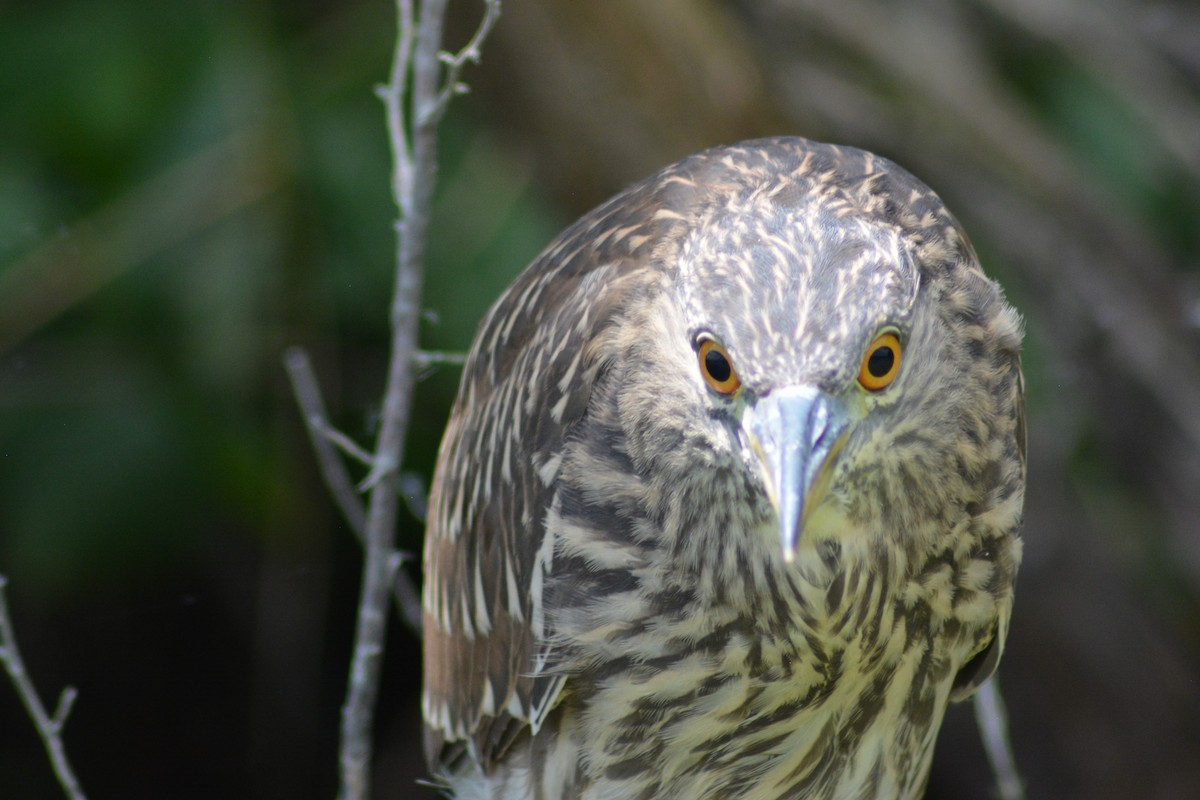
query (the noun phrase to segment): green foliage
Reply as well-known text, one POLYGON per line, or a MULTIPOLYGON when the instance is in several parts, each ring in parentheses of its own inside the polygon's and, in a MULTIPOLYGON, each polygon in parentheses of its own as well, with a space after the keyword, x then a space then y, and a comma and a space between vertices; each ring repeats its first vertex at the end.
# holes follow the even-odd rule
MULTIPOLYGON (((394 31, 390 3, 24 0, 0 8, 0 564, 31 669, 46 695, 73 681, 83 692, 66 737, 86 788, 95 796, 329 796, 359 553, 322 486, 279 360, 285 345, 300 344, 312 353, 334 423, 369 446, 383 382, 395 247, 387 138, 374 86, 386 78, 394 31)), ((1018 748, 1042 754, 1051 787, 1141 787, 1140 772, 1119 785, 1091 744, 1077 761, 1054 731, 1090 730, 1151 776, 1197 774, 1168 744, 1195 742, 1194 686, 1162 677, 1191 674, 1196 648, 1194 459, 1159 395, 1121 387, 1147 384, 1129 317, 1107 316, 1104 304, 1139 286, 1173 328, 1200 251, 1200 193, 1183 159, 1127 90, 1140 76, 1079 56, 1093 30, 1081 21, 1039 33, 1017 13, 1036 4, 705 3, 648 15, 641 4, 512 3, 467 81, 478 91, 453 105, 442 127, 440 171, 427 263, 423 341, 429 349, 464 351, 489 303, 577 212, 698 145, 792 132, 867 146, 896 157, 939 189, 972 233, 985 264, 1027 316, 1032 480, 1026 559, 1005 675, 1016 684, 1018 748), (1072 673, 1073 693, 1046 679, 1038 658, 1080 670, 1137 711, 1102 730, 1084 712, 1102 705, 1072 673), (1064 265, 1081 253, 1127 259, 1100 277, 1134 277, 1105 296, 1066 285, 1064 265), (1123 635, 1154 613, 1175 638, 1149 649, 1123 635), (1033 135, 1028 153, 975 124, 975 113, 1033 135), (1059 635, 1083 607, 1103 636, 1059 635), (1071 187, 1043 182, 1046 162, 1070 166, 1071 187), (1116 611, 1118 589, 1150 592, 1116 611), (1094 652, 1105 641, 1126 660, 1094 652), (1049 714, 1036 697, 1063 702, 1049 714)), ((0 688, 0 796, 58 796, 16 698, 0 688)), ((420 772, 415 720, 416 644, 403 637, 389 655, 384 718, 410 781, 420 772)), ((459 369, 436 366, 420 381, 404 468, 429 475, 459 369)), ((1178 83, 1172 96, 1195 98, 1194 47, 1166 55, 1172 31, 1145 17, 1135 38, 1178 83)), ((462 42, 479 9, 452 2, 449 40, 462 42)), ((419 553, 421 523, 402 519, 401 547, 419 553)), ((1157 9, 1169 24, 1191 20, 1180 3, 1157 9)), ((1194 325, 1169 341, 1194 355, 1194 325)))
MULTIPOLYGON (((84 699, 67 732, 86 787, 103 796, 134 778, 157 795, 185 796, 189 778, 212 758, 231 765, 216 739, 158 769, 140 767, 137 755, 108 778, 94 765, 118 758, 95 733, 138 742, 140 734, 104 711, 122 683, 101 676, 140 674, 139 652, 180 681, 195 669, 219 671, 256 625, 291 632, 259 635, 307 657, 322 682, 272 701, 277 689, 227 710, 226 734, 251 728, 278 747, 259 750, 247 774, 229 773, 223 791, 254 786, 272 757, 304 743, 275 729, 302 708, 325 709, 309 740, 336 732, 336 703, 346 662, 341 639, 351 622, 357 554, 320 481, 279 361, 285 345, 302 344, 314 354, 331 413, 348 434, 369 446, 384 373, 395 248, 388 145, 374 85, 385 78, 393 36, 386 4, 168 4, 131 0, 102 4, 78 1, 5 10, 0 27, 0 389, 0 571, 10 576, 18 624, 49 615, 64 647, 47 663, 36 640, 25 644, 40 683, 81 682, 84 699), (289 611, 270 601, 273 574, 304 576, 289 611), (201 617, 171 615, 181 601, 201 617), (174 636, 187 638, 187 647, 163 647, 174 636), (274 702, 283 712, 256 716, 274 702), (328 614, 336 639, 325 639, 328 614)), ((530 171, 469 116, 455 110, 444 124, 442 175, 427 271, 428 347, 465 351, 479 318, 500 289, 553 235, 562 219, 534 199, 530 171)), ((458 377, 457 366, 432 367, 419 386, 406 466, 428 477, 458 377)), ((327 796, 335 752, 330 745, 293 773, 297 788, 327 796)), ((48 768, 36 751, 17 748, 0 764, 0 794, 9 794, 15 775, 42 776, 48 768)), ((28 733, 14 697, 0 687, 0 717, 6 742, 28 733)), ((243 653, 233 681, 211 682, 215 696, 244 697, 255 672, 243 653)), ((197 702, 215 710, 222 701, 179 687, 168 689, 186 719, 197 702)), ((406 517, 400 546, 419 554, 421 524, 406 517)), ((125 699, 127 714, 137 716, 141 701, 125 699)))
MULTIPOLYGON (((279 437, 295 435, 295 413, 283 391, 278 355, 292 341, 312 345, 320 358, 334 413, 365 443, 379 390, 394 256, 387 142, 372 84, 384 75, 391 44, 385 9, 351 6, 315 17, 293 8, 212 4, 177 7, 129 0, 111 4, 73 3, 9 14, 0 31, 6 69, 0 71, 0 130, 0 275, 27 273, 33 253, 75 236, 78 227, 132 196, 116 213, 136 241, 117 250, 148 256, 122 263, 0 354, 0 436, 8 478, 0 483, 5 534, 0 543, 0 565, 28 584, 78 585, 157 568, 208 526, 231 524, 252 533, 272 518, 289 517, 287 493, 267 490, 276 479, 310 490, 311 471, 279 437), (184 200, 176 217, 129 218, 129 212, 148 211, 148 185, 205 151, 264 127, 270 132, 250 157, 279 161, 264 190, 243 204, 221 209, 216 175, 202 174, 168 188, 184 200), (179 219, 188 209, 216 206, 212 219, 194 227, 179 219)), ((546 211, 531 200, 529 173, 464 115, 448 119, 443 174, 428 270, 428 302, 439 322, 427 326, 429 347, 464 351, 487 304, 555 231, 546 211)), ((428 471, 457 377, 454 367, 441 367, 431 380, 413 429, 413 463, 428 471)), ((122 234, 110 228, 95 233, 100 243, 122 234)), ((0 315, 22 313, 6 302, 0 315)))

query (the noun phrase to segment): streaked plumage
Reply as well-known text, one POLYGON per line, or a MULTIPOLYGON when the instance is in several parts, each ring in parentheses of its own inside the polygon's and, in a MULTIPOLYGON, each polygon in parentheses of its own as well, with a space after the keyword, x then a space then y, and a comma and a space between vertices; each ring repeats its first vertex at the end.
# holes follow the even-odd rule
POLYGON ((895 164, 861 151, 780 137, 711 150, 682 160, 610 200, 565 231, 501 296, 479 329, 444 439, 435 476, 425 555, 425 710, 427 756, 436 778, 461 798, 839 798, 920 796, 947 699, 966 696, 993 671, 1004 645, 1018 562, 1025 465, 1019 319, 980 268, 965 234, 934 193, 895 164), (856 381, 883 332, 899 341, 894 383, 872 392, 856 381), (701 373, 731 364, 733 392, 701 373))

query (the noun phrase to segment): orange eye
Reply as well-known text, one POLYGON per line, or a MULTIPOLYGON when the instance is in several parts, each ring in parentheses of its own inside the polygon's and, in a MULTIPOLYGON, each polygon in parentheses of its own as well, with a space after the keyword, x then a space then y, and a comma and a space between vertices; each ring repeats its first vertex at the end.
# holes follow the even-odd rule
POLYGON ((859 383, 866 389, 873 392, 879 391, 889 386, 896 378, 900 369, 902 358, 902 349, 898 336, 893 332, 885 332, 876 337, 869 346, 861 364, 858 379, 859 383))
POLYGON ((722 346, 712 339, 705 338, 700 343, 698 351, 698 360, 701 372, 708 385, 714 390, 723 395, 732 395, 740 386, 740 380, 732 365, 729 355, 722 346))

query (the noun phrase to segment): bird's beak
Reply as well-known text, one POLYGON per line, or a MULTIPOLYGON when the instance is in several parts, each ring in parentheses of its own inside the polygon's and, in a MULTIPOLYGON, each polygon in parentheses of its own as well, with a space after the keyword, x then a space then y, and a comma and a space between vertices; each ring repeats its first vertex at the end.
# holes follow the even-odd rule
POLYGON ((751 447, 759 461, 769 498, 780 520, 780 538, 784 560, 790 563, 794 559, 797 543, 808 516, 820 503, 825 493, 832 463, 844 444, 849 418, 842 404, 811 386, 795 386, 777 390, 757 400, 745 413, 743 424, 751 447))

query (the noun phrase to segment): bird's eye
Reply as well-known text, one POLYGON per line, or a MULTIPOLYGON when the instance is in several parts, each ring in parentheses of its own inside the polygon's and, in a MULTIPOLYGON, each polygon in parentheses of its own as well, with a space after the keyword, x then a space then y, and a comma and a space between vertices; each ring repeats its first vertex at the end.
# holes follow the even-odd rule
POLYGON ((874 339, 867 349, 860 367, 858 378, 860 385, 872 392, 879 391, 889 386, 898 375, 902 359, 902 350, 898 335, 889 331, 881 334, 874 339))
POLYGON ((722 346, 712 339, 706 338, 701 340, 698 350, 698 359, 701 372, 708 385, 714 390, 723 395, 731 395, 737 391, 740 386, 740 380, 732 364, 728 354, 722 346))

